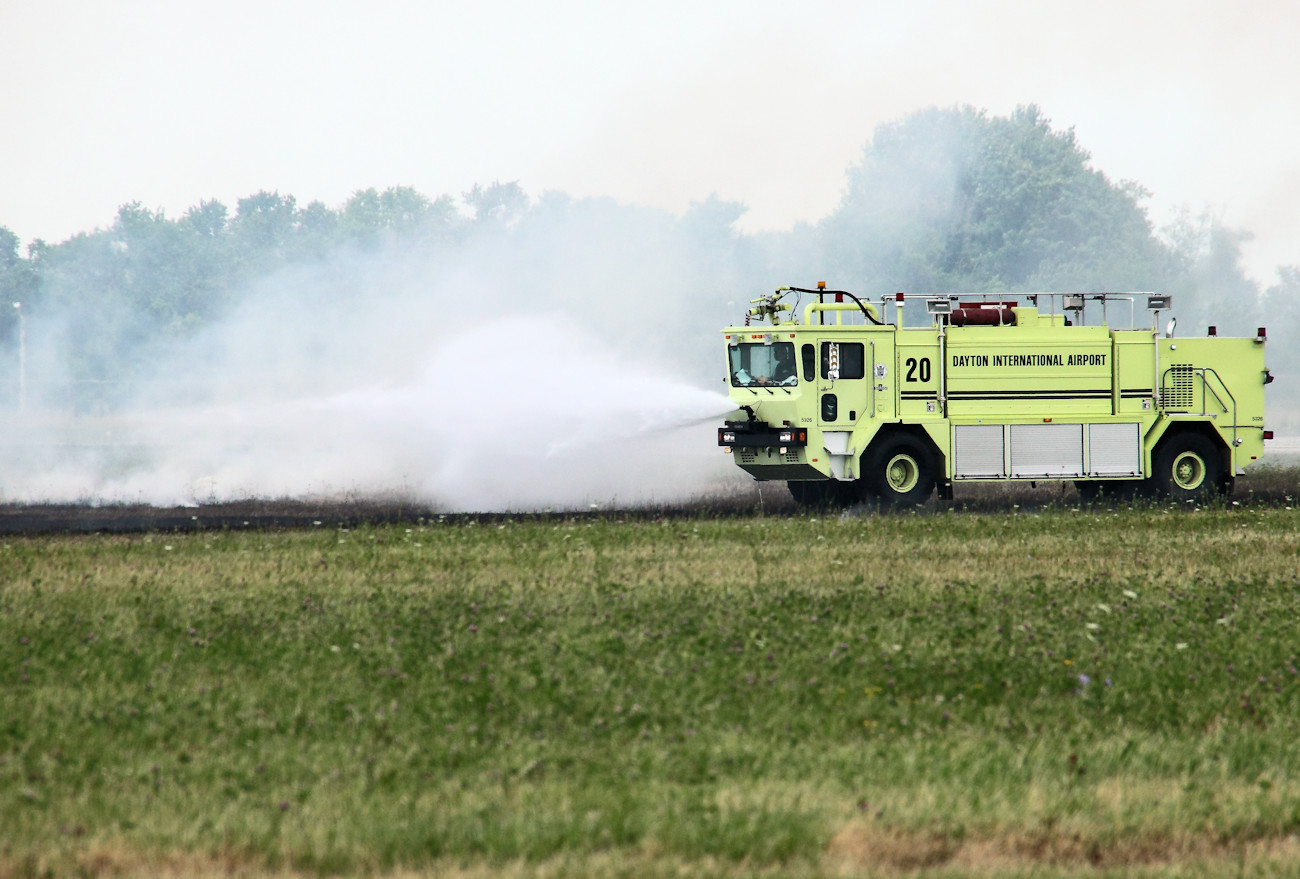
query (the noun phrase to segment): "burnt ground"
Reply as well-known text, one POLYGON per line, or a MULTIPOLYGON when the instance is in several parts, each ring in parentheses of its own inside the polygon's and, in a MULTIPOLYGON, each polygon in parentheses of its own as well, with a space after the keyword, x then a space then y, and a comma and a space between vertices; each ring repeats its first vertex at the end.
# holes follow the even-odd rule
MULTIPOLYGON (((645 519, 800 514, 801 510, 782 483, 744 483, 676 505, 535 512, 455 512, 407 499, 252 499, 184 507, 158 507, 140 504, 0 504, 0 535, 21 535, 290 529, 324 527, 354 527, 366 524, 382 524, 533 519, 546 520, 581 518, 645 519)), ((1080 504, 1071 482, 1047 482, 1035 484, 1015 483, 958 486, 953 501, 930 500, 924 511, 1011 512, 1080 504)), ((1300 506, 1300 466, 1261 467, 1237 479, 1233 496, 1214 500, 1214 506, 1300 506)), ((863 504, 847 510, 827 509, 822 514, 872 515, 876 512, 863 504)))
POLYGON ((798 509, 783 485, 764 487, 765 500, 757 490, 745 488, 724 495, 715 495, 678 505, 623 509, 613 508, 528 512, 454 512, 411 500, 359 499, 251 499, 222 503, 207 503, 196 506, 160 507, 140 504, 0 504, 0 535, 22 535, 200 531, 205 530, 275 530, 384 524, 475 521, 490 522, 511 519, 559 520, 578 518, 678 518, 704 515, 729 516, 763 512, 780 513, 798 509))
POLYGON ((429 508, 413 504, 382 501, 357 501, 244 500, 230 503, 206 504, 194 507, 157 507, 140 504, 103 505, 75 504, 0 505, 0 534, 38 534, 117 533, 158 531, 175 532, 221 529, 284 529, 329 526, 350 527, 367 523, 417 522, 438 516, 429 508))

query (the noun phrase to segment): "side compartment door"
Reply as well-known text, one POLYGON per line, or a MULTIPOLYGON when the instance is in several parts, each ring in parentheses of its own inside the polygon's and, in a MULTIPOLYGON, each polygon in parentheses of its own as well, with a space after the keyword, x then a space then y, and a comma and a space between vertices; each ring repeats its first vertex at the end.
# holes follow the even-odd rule
POLYGON ((897 338, 897 377, 899 417, 905 421, 910 421, 942 417, 943 413, 940 402, 943 366, 940 356, 937 335, 933 330, 925 331, 899 331, 897 338))

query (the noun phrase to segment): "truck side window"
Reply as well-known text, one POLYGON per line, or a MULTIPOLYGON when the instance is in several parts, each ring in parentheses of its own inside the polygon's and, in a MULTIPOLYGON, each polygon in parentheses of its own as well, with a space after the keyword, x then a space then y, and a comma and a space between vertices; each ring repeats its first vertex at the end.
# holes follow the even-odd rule
POLYGON ((838 344, 839 370, 839 379, 862 379, 866 376, 865 361, 865 347, 863 343, 841 343, 821 342, 821 365, 820 374, 822 379, 829 379, 829 363, 832 344, 838 344))
POLYGON ((806 382, 812 382, 815 378, 815 350, 813 344, 804 344, 801 349, 803 380, 806 382))

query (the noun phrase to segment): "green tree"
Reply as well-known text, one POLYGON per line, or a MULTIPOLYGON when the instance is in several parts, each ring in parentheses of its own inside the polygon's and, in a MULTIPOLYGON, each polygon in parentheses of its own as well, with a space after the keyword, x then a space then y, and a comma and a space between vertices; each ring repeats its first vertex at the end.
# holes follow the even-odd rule
POLYGON ((232 262, 236 268, 235 280, 246 281, 283 265, 294 249, 300 218, 293 195, 282 196, 277 192, 267 192, 263 190, 237 201, 237 212, 230 224, 232 243, 232 262))
POLYGON ((38 278, 33 260, 23 257, 20 252, 20 238, 7 228, 0 225, 0 316, 0 327, 8 328, 14 319, 9 312, 11 303, 17 302, 32 306, 35 302, 38 286, 38 278))
MULTIPOLYGON (((0 343, 7 349, 16 349, 21 318, 18 308, 22 308, 25 315, 39 309, 38 288, 38 278, 33 260, 24 258, 20 252, 20 241, 17 235, 7 228, 0 225, 0 343)), ((17 375, 17 359, 7 356, 0 363, 0 376, 8 377, 17 375)))
POLYGON ((1195 216, 1185 209, 1161 232, 1168 243, 1169 281, 1166 289, 1175 295, 1174 305, 1181 324, 1188 328, 1209 323, 1219 326, 1223 331, 1238 334, 1251 332, 1259 313, 1260 297, 1258 285, 1246 275, 1242 262, 1242 247, 1254 237, 1248 230, 1227 226, 1216 212, 1206 210, 1195 216))
POLYGON ((319 260, 324 258, 338 246, 341 240, 341 220, 339 212, 330 209, 319 200, 314 200, 298 211, 297 220, 296 242, 292 252, 292 258, 300 260, 319 260))
POLYGON ((373 188, 355 191, 343 209, 341 215, 341 225, 350 239, 362 244, 396 240, 442 240, 455 223, 456 211, 452 199, 445 195, 432 201, 410 186, 397 186, 380 192, 373 188))
POLYGON ((215 199, 208 201, 201 201, 199 205, 189 208, 183 216, 181 223, 198 237, 215 240, 223 238, 228 230, 228 211, 225 205, 215 199))
POLYGON ((1113 184, 1104 174, 1090 167, 1090 155, 1078 145, 1073 130, 1055 132, 1036 106, 1029 105, 1002 119, 968 107, 925 110, 877 130, 860 163, 850 170, 846 196, 820 229, 827 263, 844 282, 875 295, 901 290, 916 292, 987 292, 1048 289, 1112 290, 1155 287, 1162 278, 1163 252, 1140 203, 1147 193, 1132 183, 1113 184))
POLYGON ((1296 377, 1300 377, 1300 351, 1294 343, 1300 336, 1300 265, 1278 267, 1279 282, 1269 287, 1263 294, 1260 321, 1274 338, 1287 339, 1291 344, 1272 344, 1268 351, 1269 365, 1296 377))
POLYGON ((473 218, 476 223, 507 226, 517 221, 528 209, 529 199, 516 180, 505 183, 494 182, 486 188, 476 183, 470 191, 463 193, 463 199, 473 212, 473 218))

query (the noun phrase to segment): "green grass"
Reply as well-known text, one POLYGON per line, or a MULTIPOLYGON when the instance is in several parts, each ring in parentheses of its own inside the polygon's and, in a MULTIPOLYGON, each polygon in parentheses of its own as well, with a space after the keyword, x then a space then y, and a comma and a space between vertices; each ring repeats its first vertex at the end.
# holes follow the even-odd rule
POLYGON ((632 875, 836 875, 865 868, 939 875, 1238 875, 1286 875, 1300 866, 1300 636, 1300 513, 1282 505, 1193 510, 1161 508, 838 517, 514 521, 291 532, 7 539, 0 557, 0 875, 170 872, 177 875, 394 872, 632 875))

